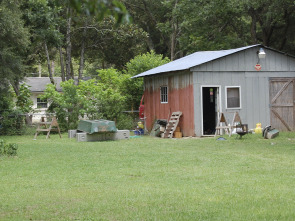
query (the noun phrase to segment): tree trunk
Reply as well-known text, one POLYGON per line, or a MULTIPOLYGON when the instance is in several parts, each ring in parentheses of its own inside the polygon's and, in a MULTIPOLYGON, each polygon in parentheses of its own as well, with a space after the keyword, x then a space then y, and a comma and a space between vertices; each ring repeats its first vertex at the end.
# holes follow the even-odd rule
POLYGON ((78 83, 79 84, 82 79, 83 75, 84 65, 84 58, 85 48, 85 44, 87 29, 87 22, 85 22, 85 26, 83 31, 83 35, 81 44, 81 48, 80 63, 79 68, 78 83))
POLYGON ((175 56, 175 52, 176 40, 176 35, 175 24, 172 24, 172 31, 171 38, 170 53, 170 57, 171 61, 173 61, 175 56))
POLYGON ((10 81, 11 84, 13 88, 16 95, 17 96, 19 96, 19 78, 17 77, 12 81, 10 81))
POLYGON ((50 59, 48 50, 47 45, 45 40, 44 42, 44 46, 47 59, 47 62, 49 74, 50 82, 54 85, 55 85, 52 73, 52 71, 50 63, 50 59))
POLYGON ((74 76, 74 70, 72 60, 71 60, 70 64, 71 68, 70 79, 74 79, 75 74, 74 76))
POLYGON ((42 68, 41 64, 38 64, 38 69, 39 77, 42 77, 42 68))
POLYGON ((65 77, 64 64, 63 55, 61 46, 59 46, 60 61, 61 71, 61 78, 63 82, 65 81, 65 77))
POLYGON ((55 76, 55 63, 52 59, 51 64, 52 76, 55 76))
POLYGON ((71 75, 72 74, 71 67, 71 46, 72 48, 71 41, 71 10, 68 6, 67 11, 68 16, 67 23, 66 40, 66 76, 67 80, 71 79, 72 78, 71 75))
POLYGON ((177 40, 176 41, 178 28, 177 21, 177 19, 175 15, 174 16, 174 11, 175 9, 176 10, 178 2, 178 0, 176 0, 174 7, 174 9, 172 12, 172 16, 171 27, 172 30, 170 42, 170 47, 171 61, 173 61, 175 57, 176 44, 177 40))
POLYGON ((254 9, 252 7, 250 10, 249 8, 249 13, 252 19, 251 24, 251 30, 250 30, 251 32, 252 44, 257 44, 257 36, 256 29, 257 31, 256 26, 257 20, 254 9))

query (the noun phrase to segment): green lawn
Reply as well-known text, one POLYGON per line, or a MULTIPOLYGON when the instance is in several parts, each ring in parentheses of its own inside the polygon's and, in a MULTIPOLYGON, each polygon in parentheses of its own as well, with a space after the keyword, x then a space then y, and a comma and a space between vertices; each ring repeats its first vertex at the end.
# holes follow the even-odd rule
POLYGON ((295 220, 295 133, 282 133, 274 140, 264 140, 261 136, 249 134, 241 140, 226 137, 227 141, 217 141, 213 138, 199 139, 192 138, 184 139, 162 139, 147 137, 119 141, 101 142, 78 142, 74 139, 68 139, 66 133, 61 140, 57 135, 53 135, 47 141, 42 134, 34 141, 32 136, 26 136, 0 137, 8 142, 19 143, 18 157, 0 157, 0 220, 295 220))

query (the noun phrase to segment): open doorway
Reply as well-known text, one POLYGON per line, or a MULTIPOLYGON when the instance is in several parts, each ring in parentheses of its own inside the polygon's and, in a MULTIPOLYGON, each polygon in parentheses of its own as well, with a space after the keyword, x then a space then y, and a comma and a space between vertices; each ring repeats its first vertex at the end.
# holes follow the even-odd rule
POLYGON ((215 135, 215 130, 218 119, 219 112, 220 108, 220 104, 219 87, 214 86, 210 87, 208 86, 203 86, 202 89, 202 134, 205 136, 215 135))

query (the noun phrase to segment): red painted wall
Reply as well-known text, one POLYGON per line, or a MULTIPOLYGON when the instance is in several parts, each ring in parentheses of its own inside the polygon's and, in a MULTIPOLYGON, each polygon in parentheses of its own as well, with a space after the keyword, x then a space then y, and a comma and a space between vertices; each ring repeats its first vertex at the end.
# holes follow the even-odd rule
MULTIPOLYGON (((159 79, 154 77, 145 78, 145 82, 144 103, 145 107, 146 127, 150 132, 154 124, 157 119, 164 119, 169 120, 172 112, 181 111, 182 114, 179 125, 181 129, 183 136, 195 136, 194 125, 194 98, 193 91, 192 76, 190 72, 189 74, 179 75, 176 77, 173 75, 169 75, 164 79, 169 84, 158 83, 159 79), (168 103, 161 104, 160 97, 160 86, 168 86, 168 103)), ((163 77, 161 77, 161 81, 163 81, 163 77)))

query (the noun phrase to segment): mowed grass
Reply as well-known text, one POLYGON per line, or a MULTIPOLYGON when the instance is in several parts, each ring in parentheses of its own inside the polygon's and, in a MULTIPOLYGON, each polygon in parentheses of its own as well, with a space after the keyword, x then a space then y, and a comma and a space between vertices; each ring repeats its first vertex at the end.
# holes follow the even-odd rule
POLYGON ((37 140, 33 140, 33 136, 5 137, 0 137, 8 142, 19 143, 18 157, 0 157, 0 220, 294 220, 295 214, 295 133, 281 133, 279 137, 272 140, 265 140, 259 135, 247 135, 241 140, 226 137, 227 141, 218 141, 214 138, 160 139, 146 136, 142 138, 117 141, 99 142, 78 142, 74 139, 68 139, 66 133, 61 140, 57 135, 53 135, 47 141, 43 135, 38 136, 37 140))

